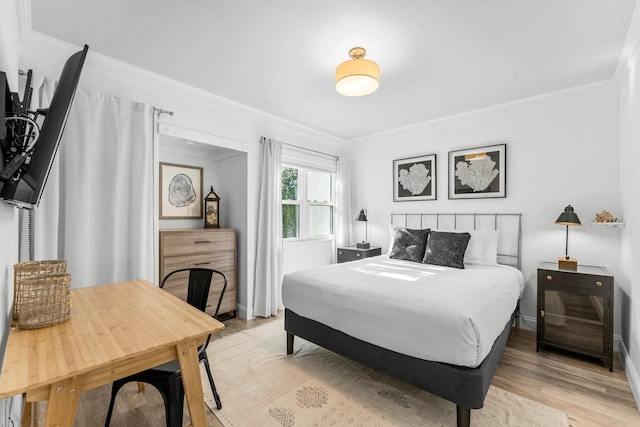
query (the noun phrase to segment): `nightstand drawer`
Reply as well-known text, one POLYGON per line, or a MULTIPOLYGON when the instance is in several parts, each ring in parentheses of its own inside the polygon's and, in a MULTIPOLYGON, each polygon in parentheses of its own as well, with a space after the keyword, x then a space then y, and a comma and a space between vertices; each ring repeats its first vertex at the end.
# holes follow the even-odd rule
POLYGON ((545 282, 551 286, 556 285, 574 286, 583 289, 601 290, 604 292, 608 292, 613 285, 612 277, 608 276, 591 275, 575 274, 577 273, 558 271, 544 271, 542 275, 545 282))
POLYGON ((361 249, 353 247, 348 247, 344 248, 337 248, 337 262, 339 263, 357 260, 374 256, 381 255, 381 247, 373 247, 366 249, 361 249))

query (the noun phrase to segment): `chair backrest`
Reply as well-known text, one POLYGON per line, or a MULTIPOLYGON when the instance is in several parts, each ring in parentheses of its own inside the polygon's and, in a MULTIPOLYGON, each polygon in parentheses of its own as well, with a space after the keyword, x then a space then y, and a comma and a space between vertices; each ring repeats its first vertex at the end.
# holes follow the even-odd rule
MULTIPOLYGON (((221 276, 223 280, 223 287, 217 302, 216 310, 213 316, 215 318, 218 316, 221 303, 227 287, 227 277, 221 272, 213 269, 201 268, 186 268, 173 271, 166 276, 160 284, 160 288, 164 288, 166 281, 175 274, 182 272, 188 272, 188 279, 187 300, 186 302, 204 312, 205 312, 207 304, 209 292, 212 280, 213 274, 217 274, 221 276)), ((198 348, 198 353, 201 354, 205 352, 210 340, 211 335, 208 335, 204 344, 198 348)))
POLYGON ((227 280, 225 275, 221 272, 213 269, 203 268, 187 268, 174 271, 165 276, 160 285, 160 288, 164 288, 166 281, 175 274, 182 272, 188 272, 188 279, 187 300, 186 302, 204 312, 206 308, 213 275, 217 274, 221 276, 223 280, 223 287, 217 302, 215 313, 213 317, 217 317, 220 307, 227 285, 227 280))

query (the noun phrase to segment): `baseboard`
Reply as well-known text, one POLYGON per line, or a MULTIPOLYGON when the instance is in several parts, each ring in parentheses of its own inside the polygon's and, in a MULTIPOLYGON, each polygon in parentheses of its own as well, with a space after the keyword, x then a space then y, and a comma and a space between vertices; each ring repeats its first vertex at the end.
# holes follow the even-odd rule
POLYGON ((622 366, 625 373, 637 406, 640 408, 640 376, 638 375, 638 371, 629 357, 628 352, 623 340, 619 339, 621 337, 615 337, 618 338, 618 345, 620 349, 619 353, 621 361, 622 366))
POLYGON ((249 313, 249 311, 247 307, 239 304, 237 304, 237 317, 246 320, 253 318, 253 313, 249 313))
POLYGON ((520 324, 519 328, 525 330, 532 331, 536 332, 536 327, 537 319, 533 317, 525 316, 521 314, 520 315, 520 324))

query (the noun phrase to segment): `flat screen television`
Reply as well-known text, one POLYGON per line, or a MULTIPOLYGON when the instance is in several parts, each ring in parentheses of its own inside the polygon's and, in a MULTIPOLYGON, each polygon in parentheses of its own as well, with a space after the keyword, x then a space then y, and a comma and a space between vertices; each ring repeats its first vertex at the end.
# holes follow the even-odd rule
MULTIPOLYGON (((27 112, 10 92, 5 78, 4 86, 0 91, 0 102, 6 110, 4 128, 0 135, 0 186, 0 199, 20 207, 30 209, 38 205, 60 142, 89 47, 85 45, 83 49, 71 55, 65 63, 48 109, 27 112), (31 119, 40 114, 45 114, 40 128, 34 129, 31 119), (34 144, 24 144, 16 141, 31 136, 34 144), (22 115, 26 115, 28 120, 15 118, 22 115)), ((25 99, 30 89, 26 88, 25 99)))

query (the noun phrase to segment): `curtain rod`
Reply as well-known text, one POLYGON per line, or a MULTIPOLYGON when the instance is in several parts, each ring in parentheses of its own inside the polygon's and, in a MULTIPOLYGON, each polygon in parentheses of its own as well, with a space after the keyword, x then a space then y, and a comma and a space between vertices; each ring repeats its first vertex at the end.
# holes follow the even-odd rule
POLYGON ((294 147, 299 149, 317 153, 320 154, 330 157, 336 160, 340 159, 336 156, 331 154, 316 150, 303 147, 288 143, 284 143, 284 145, 294 147))
POLYGON ((161 109, 162 108, 153 107, 154 111, 160 114, 167 114, 171 116, 175 115, 174 114, 174 112, 172 111, 161 109))

